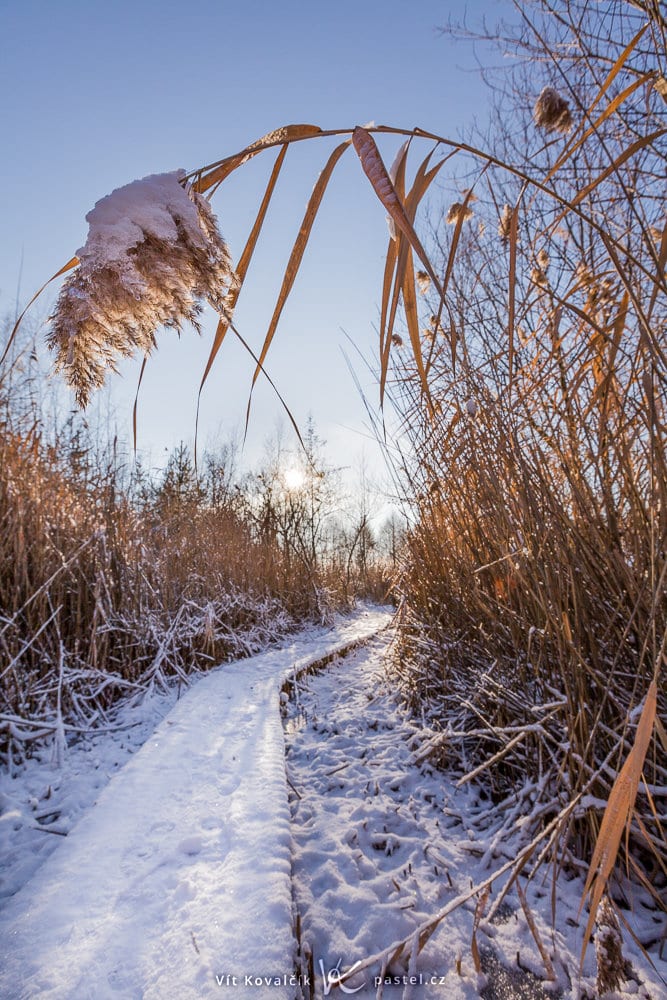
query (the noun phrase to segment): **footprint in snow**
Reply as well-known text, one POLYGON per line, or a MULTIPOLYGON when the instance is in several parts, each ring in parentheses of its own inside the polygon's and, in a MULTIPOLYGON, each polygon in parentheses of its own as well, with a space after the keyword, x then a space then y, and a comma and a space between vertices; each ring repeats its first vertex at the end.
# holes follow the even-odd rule
POLYGON ((188 856, 195 856, 202 852, 204 844, 203 838, 195 835, 186 838, 178 844, 177 850, 188 856))
POLYGON ((150 828, 149 832, 158 834, 167 833, 174 829, 174 822, 167 820, 159 821, 153 824, 150 828))
POLYGON ((241 778, 235 774, 228 774, 226 775, 222 775, 218 783, 218 790, 221 796, 226 796, 232 794, 239 786, 241 778))

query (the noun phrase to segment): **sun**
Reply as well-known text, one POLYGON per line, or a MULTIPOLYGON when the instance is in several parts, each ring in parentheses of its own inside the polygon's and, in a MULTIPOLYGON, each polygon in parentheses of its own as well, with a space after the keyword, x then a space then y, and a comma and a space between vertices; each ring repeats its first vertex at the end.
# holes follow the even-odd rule
POLYGON ((284 470, 282 474, 283 481, 286 488, 291 491, 296 491, 300 489, 304 486, 306 478, 305 474, 302 469, 293 466, 284 470))

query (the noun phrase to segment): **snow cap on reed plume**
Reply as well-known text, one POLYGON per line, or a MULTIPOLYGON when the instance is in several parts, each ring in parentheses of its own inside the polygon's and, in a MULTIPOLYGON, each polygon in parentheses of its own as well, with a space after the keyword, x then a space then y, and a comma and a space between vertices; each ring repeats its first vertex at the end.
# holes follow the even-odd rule
POLYGON ((188 322, 199 328, 197 320, 205 298, 218 312, 224 310, 224 296, 236 281, 228 251, 208 201, 184 183, 184 170, 144 177, 118 189, 99 201, 86 217, 89 227, 86 243, 78 252, 79 266, 65 282, 57 302, 48 338, 49 347, 56 352, 56 365, 76 392, 77 402, 85 407, 92 391, 102 385, 107 369, 115 370, 117 358, 130 355, 137 349, 146 354, 155 346, 156 329, 162 325, 179 330, 188 322))
POLYGON ((554 89, 546 86, 541 92, 534 106, 534 121, 537 126, 545 129, 548 133, 553 131, 566 134, 571 130, 573 123, 569 103, 554 89))

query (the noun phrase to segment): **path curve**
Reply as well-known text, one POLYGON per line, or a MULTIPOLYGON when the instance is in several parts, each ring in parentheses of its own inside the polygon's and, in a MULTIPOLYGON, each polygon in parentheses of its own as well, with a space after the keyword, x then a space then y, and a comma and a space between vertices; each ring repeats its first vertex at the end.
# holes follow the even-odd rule
POLYGON ((103 790, 97 802, 29 882, 8 903, 0 915, 0 996, 5 1000, 202 1000, 220 996, 225 977, 236 977, 241 989, 247 976, 272 978, 271 985, 248 985, 247 996, 280 1000, 295 996, 288 980, 294 968, 289 813, 279 695, 286 680, 321 658, 371 637, 390 622, 386 609, 361 612, 331 630, 295 640, 290 646, 218 668, 196 683, 165 718, 147 742, 103 790))

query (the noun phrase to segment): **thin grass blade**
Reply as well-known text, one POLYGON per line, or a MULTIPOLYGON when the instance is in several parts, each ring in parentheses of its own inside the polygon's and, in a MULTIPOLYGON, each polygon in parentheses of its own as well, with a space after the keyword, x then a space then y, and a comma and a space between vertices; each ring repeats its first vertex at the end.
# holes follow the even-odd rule
POLYGON ((667 222, 663 229, 659 254, 658 257, 658 263, 656 276, 653 285, 650 302, 647 311, 647 318, 651 318, 659 292, 661 281, 664 289, 664 280, 665 270, 667 263, 667 222))
MULTIPOLYGON (((306 451, 302 436, 297 423, 292 413, 283 397, 277 387, 251 347, 239 332, 232 321, 229 326, 232 331, 244 348, 256 363, 258 372, 262 373, 275 393, 285 412, 294 430, 301 447, 306 451)), ((249 412, 246 418, 245 430, 247 434, 249 412)))
POLYGON ((512 211, 510 223, 509 242, 510 253, 509 264, 508 318, 508 361, 509 377, 508 388, 511 392, 513 381, 514 357, 514 336, 515 314, 516 282, 516 268, 518 237, 518 215, 520 198, 512 211))
POLYGON ((132 421, 133 431, 133 449, 136 457, 137 447, 137 427, 138 403, 139 395, 148 359, 148 355, 145 355, 143 359, 138 380, 133 407, 132 421))

